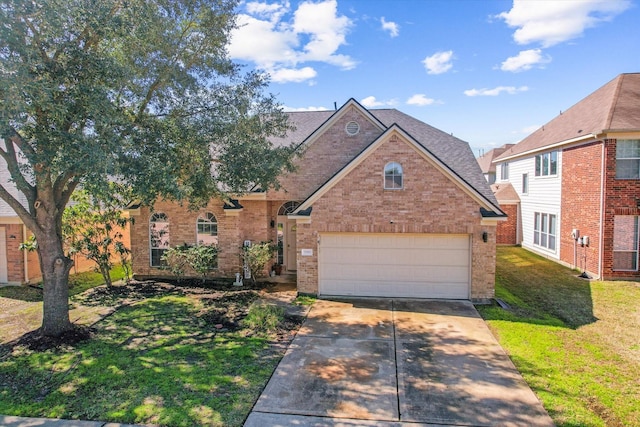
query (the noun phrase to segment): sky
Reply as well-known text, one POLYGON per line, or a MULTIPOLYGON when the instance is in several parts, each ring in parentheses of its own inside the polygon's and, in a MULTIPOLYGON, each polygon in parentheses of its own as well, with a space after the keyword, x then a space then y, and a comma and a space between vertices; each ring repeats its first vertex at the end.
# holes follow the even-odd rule
POLYGON ((271 81, 268 88, 287 111, 335 109, 353 98, 368 108, 395 108, 468 142, 476 155, 507 143, 517 142, 621 73, 640 72, 640 0, 279 0, 245 1, 238 8, 238 28, 233 32, 229 52, 232 59, 247 69, 269 73, 271 81))

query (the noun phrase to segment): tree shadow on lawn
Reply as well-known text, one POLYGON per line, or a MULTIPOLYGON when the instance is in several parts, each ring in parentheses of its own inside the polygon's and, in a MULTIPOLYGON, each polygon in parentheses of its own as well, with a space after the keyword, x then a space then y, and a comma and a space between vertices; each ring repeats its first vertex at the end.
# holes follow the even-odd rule
POLYGON ((120 309, 94 327, 90 340, 73 342, 42 352, 34 352, 23 347, 6 345, 0 359, 0 413, 6 414, 124 422, 151 423, 165 425, 241 425, 284 351, 281 347, 269 345, 269 339, 242 332, 223 331, 209 321, 192 301, 176 296, 165 296, 120 309))
POLYGON ((577 272, 519 247, 498 247, 496 271, 496 298, 500 298, 511 307, 506 311, 497 305, 486 307, 478 307, 486 320, 504 320, 564 327, 575 329, 599 320, 594 316, 591 281, 579 278, 577 272))

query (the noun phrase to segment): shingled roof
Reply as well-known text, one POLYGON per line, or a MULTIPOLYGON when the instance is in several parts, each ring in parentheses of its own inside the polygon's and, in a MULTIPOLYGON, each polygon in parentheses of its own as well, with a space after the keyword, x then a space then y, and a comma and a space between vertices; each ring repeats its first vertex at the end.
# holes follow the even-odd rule
POLYGON ((497 158, 496 160, 503 160, 539 150, 549 146, 592 138, 597 139, 600 134, 625 131, 640 131, 640 73, 621 74, 556 117, 497 158))
MULTIPOLYGON (((366 109, 371 115, 387 128, 396 124, 421 144, 468 184, 490 201, 497 206, 497 202, 481 172, 478 164, 468 143, 395 109, 366 109)), ((286 137, 273 140, 274 144, 279 145, 299 144, 304 142, 315 130, 328 120, 337 111, 328 111, 289 112, 290 122, 296 127, 295 131, 288 133, 286 137)))
POLYGON ((494 165, 493 160, 499 156, 507 150, 514 146, 516 144, 504 144, 503 146, 495 148, 477 158, 477 161, 480 166, 482 172, 486 174, 491 172, 495 172, 496 168, 495 163, 494 165))

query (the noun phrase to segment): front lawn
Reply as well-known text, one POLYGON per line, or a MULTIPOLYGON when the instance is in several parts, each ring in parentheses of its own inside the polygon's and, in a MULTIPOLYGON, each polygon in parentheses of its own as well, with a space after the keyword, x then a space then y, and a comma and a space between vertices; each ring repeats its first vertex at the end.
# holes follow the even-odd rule
POLYGON ((512 307, 506 310, 496 305, 477 307, 494 334, 541 401, 558 426, 640 426, 640 303, 640 283, 619 281, 588 281, 576 277, 578 273, 521 248, 499 247, 497 252, 496 295, 512 307))
POLYGON ((97 420, 125 423, 144 423, 168 426, 241 426, 283 354, 301 319, 283 316, 283 310, 272 310, 269 305, 257 304, 265 296, 256 290, 226 291, 211 289, 185 288, 163 284, 134 284, 110 288, 100 287, 74 297, 74 305, 84 306, 118 305, 117 309, 93 326, 90 339, 77 342, 72 339, 63 345, 50 349, 38 348, 40 341, 27 341, 28 345, 14 342, 0 346, 0 413, 8 415, 97 420), (250 319, 263 319, 260 323, 242 321, 249 314, 250 319), (266 332, 265 323, 274 326, 266 332))

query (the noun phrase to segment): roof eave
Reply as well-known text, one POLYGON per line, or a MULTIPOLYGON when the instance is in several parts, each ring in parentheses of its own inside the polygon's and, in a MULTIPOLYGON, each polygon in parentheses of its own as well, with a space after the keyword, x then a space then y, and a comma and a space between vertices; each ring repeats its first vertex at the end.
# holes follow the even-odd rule
POLYGON ((577 137, 536 148, 504 157, 499 157, 492 162, 496 164, 509 160, 515 159, 516 158, 528 156, 535 153, 546 151, 551 149, 560 147, 565 145, 569 145, 574 143, 583 142, 590 140, 597 140, 604 136, 604 131, 596 133, 591 133, 587 134, 577 137))

